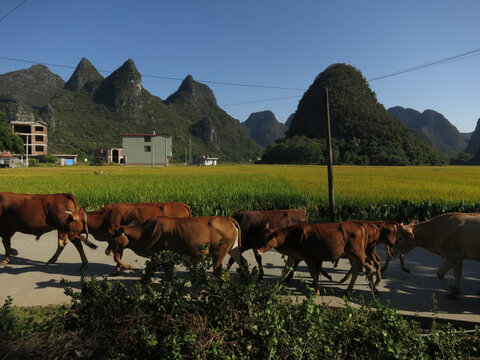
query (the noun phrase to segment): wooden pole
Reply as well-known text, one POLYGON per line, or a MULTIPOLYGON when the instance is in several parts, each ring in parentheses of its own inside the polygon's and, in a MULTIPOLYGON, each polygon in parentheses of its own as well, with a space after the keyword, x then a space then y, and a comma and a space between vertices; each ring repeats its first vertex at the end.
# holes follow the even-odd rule
POLYGON ((328 180, 329 194, 330 216, 330 221, 335 222, 335 205, 334 192, 333 177, 332 144, 331 133, 330 118, 329 105, 328 90, 329 89, 325 88, 325 101, 326 115, 327 137, 327 158, 328 180))

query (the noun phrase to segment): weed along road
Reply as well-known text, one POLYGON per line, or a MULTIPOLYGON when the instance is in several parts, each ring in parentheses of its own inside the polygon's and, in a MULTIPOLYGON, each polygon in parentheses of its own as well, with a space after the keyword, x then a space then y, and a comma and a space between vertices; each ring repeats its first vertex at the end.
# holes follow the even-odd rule
MULTIPOLYGON (((441 257, 432 254, 420 248, 415 248, 405 256, 405 262, 410 274, 401 271, 398 259, 393 258, 378 287, 379 293, 377 299, 384 305, 389 304, 400 313, 432 317, 435 308, 435 316, 439 318, 480 323, 480 297, 476 295, 480 288, 480 262, 464 260, 461 289, 462 295, 456 300, 448 299, 436 274, 436 270, 442 261, 441 257)), ((58 260, 57 264, 47 266, 46 261, 54 254, 57 244, 56 231, 45 234, 37 242, 33 236, 16 233, 12 239, 12 247, 18 250, 18 256, 12 256, 11 263, 0 269, 0 299, 2 305, 7 296, 13 297, 13 305, 24 306, 67 303, 71 300, 64 293, 61 284, 62 279, 70 281, 73 289, 80 289, 80 258, 73 244, 68 244, 58 260)), ((317 297, 317 301, 333 306, 341 306, 345 303, 341 292, 346 289, 348 284, 338 282, 350 267, 348 260, 342 259, 336 269, 329 263, 324 263, 323 269, 334 278, 331 282, 321 276, 320 280, 322 296, 317 297)), ((100 278, 108 275, 113 269, 115 264, 112 256, 105 255, 106 243, 94 242, 99 246, 96 251, 84 246, 89 263, 83 274, 100 278)), ((127 249, 123 257, 126 263, 134 265, 136 270, 123 270, 119 276, 108 278, 130 284, 138 280, 146 260, 127 249)), ((278 281, 285 261, 277 251, 273 250, 262 254, 266 281, 278 281)), ((311 284, 311 278, 305 263, 301 262, 294 277, 288 285, 288 289, 301 300, 305 293, 304 281, 311 284)), ((367 303, 373 299, 364 275, 360 275, 355 285, 351 304, 355 306, 362 296, 367 303)), ((256 264, 252 250, 243 254, 250 264, 256 264)), ((379 246, 377 250, 382 259, 386 258, 383 247, 379 246)), ((454 280, 451 272, 446 276, 451 284, 454 280)), ((223 265, 229 260, 227 255, 223 265)), ((4 255, 2 248, 0 259, 4 255)))

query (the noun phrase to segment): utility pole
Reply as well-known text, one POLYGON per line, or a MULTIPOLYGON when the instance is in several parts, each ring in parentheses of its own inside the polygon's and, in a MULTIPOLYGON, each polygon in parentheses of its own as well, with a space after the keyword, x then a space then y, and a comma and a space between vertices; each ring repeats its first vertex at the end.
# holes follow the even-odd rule
POLYGON ((329 194, 330 216, 330 221, 333 222, 335 221, 335 211, 334 190, 333 179, 332 152, 332 148, 331 129, 330 122, 329 103, 328 90, 329 89, 325 88, 325 99, 326 119, 327 141, 327 157, 328 179, 329 194))
POLYGON ((192 158, 191 147, 191 136, 189 139, 189 164, 193 163, 192 162, 192 158))
POLYGON ((29 136, 27 133, 26 138, 26 167, 30 166, 29 165, 29 160, 28 156, 29 150, 29 136))

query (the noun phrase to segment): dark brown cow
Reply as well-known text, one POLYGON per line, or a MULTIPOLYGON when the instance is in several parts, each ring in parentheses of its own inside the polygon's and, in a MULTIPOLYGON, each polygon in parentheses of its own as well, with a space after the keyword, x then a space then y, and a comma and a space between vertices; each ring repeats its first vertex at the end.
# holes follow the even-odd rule
POLYGON ((192 262, 198 262, 205 254, 212 254, 214 259, 213 272, 215 276, 219 276, 221 272, 222 262, 228 252, 237 262, 241 263, 241 256, 239 252, 238 245, 241 234, 240 226, 232 217, 224 216, 204 216, 200 217, 177 218, 169 217, 158 217, 152 218, 140 225, 124 226, 118 227, 106 251, 107 255, 113 252, 117 265, 111 276, 119 273, 121 267, 132 270, 132 265, 125 265, 121 260, 124 248, 129 248, 139 255, 149 257, 162 250, 170 250, 190 258, 192 262))
POLYGON ((365 226, 356 222, 345 222, 343 223, 311 224, 299 224, 293 225, 285 229, 274 231, 268 238, 266 243, 257 250, 260 254, 273 248, 292 259, 304 260, 307 264, 310 273, 313 279, 313 285, 317 295, 320 295, 318 284, 318 277, 323 261, 335 261, 345 254, 348 256, 352 267, 352 276, 347 291, 351 291, 360 271, 365 268, 373 290, 375 289, 371 278, 373 268, 366 258, 365 253, 367 237, 365 226))
MULTIPOLYGON (((121 225, 127 225, 132 223, 136 223, 140 224, 153 217, 160 216, 183 217, 187 217, 191 216, 191 210, 189 206, 183 203, 173 202, 164 202, 162 203, 145 203, 129 204, 121 203, 111 204, 97 210, 91 212, 87 212, 85 217, 87 226, 84 228, 99 241, 110 241, 114 232, 115 228, 121 225)), ((52 258, 56 261, 64 247, 58 247, 56 252, 52 258)))
MULTIPOLYGON (((241 253, 250 249, 252 249, 259 268, 259 274, 261 278, 264 274, 261 255, 257 252, 257 248, 261 246, 265 241, 267 223, 271 229, 276 230, 287 228, 289 226, 300 223, 308 223, 308 216, 306 210, 296 209, 286 209, 284 210, 258 211, 243 211, 234 216, 234 217, 240 225, 242 237, 241 242, 241 253)), ((229 269, 235 260, 231 258, 228 263, 227 269, 229 269)))
MULTIPOLYGON (((44 234, 56 229, 58 230, 58 248, 63 248, 67 244, 70 239, 77 249, 81 258, 83 267, 88 263, 81 242, 83 241, 92 248, 98 247, 82 237, 78 235, 83 228, 82 219, 83 213, 78 210, 76 198, 71 194, 20 194, 9 192, 0 192, 0 234, 5 250, 5 255, 0 265, 6 265, 10 260, 10 256, 18 253, 16 250, 11 248, 11 237, 17 232, 35 235, 37 240, 44 234)), ((52 258, 47 263, 53 263, 57 260, 52 258)))

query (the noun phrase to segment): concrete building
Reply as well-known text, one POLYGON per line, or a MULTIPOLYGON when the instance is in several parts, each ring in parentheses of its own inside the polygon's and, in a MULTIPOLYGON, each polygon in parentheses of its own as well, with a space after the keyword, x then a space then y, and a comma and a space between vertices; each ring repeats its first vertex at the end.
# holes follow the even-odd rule
POLYGON ((47 124, 41 121, 23 122, 25 121, 11 121, 10 125, 13 132, 21 137, 24 142, 26 150, 26 155, 31 156, 47 155, 47 124))
POLYGON ((94 151, 94 162, 97 163, 102 163, 113 164, 111 163, 120 164, 124 164, 124 152, 122 148, 112 148, 108 149, 99 149, 94 151))
POLYGON ((139 166, 168 166, 170 160, 172 156, 172 139, 171 135, 161 134, 156 135, 154 131, 152 134, 123 134, 123 144, 124 160, 126 165, 139 166))

